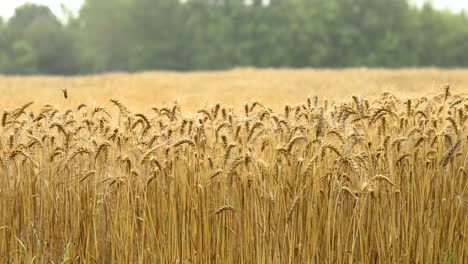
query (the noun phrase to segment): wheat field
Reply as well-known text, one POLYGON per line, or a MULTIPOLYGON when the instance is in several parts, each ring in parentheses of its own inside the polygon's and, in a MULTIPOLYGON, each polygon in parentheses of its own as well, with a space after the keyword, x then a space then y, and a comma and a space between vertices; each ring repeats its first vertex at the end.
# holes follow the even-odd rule
POLYGON ((468 94, 468 70, 413 69, 397 70, 378 70, 361 69, 339 70, 296 70, 256 69, 242 68, 229 71, 180 73, 172 72, 152 72, 132 74, 117 73, 82 77, 50 77, 46 76, 26 77, 0 77, 0 104, 3 108, 11 109, 30 101, 34 101, 33 109, 37 110, 45 104, 52 104, 63 109, 72 108, 82 103, 92 106, 109 106, 109 98, 117 98, 136 111, 147 111, 149 106, 170 104, 177 100, 186 112, 195 112, 202 107, 220 103, 230 107, 238 108, 247 102, 259 100, 276 110, 280 110, 285 104, 299 104, 307 97, 319 96, 321 98, 339 100, 348 100, 352 94, 367 97, 377 97, 383 92, 389 92, 400 98, 427 96, 436 96, 446 84, 451 84, 453 93, 468 94), (70 95, 69 100, 63 100, 60 91, 66 87, 70 95))
POLYGON ((119 74, 100 76, 66 78, 54 77, 0 77, 2 113, 0 147, 0 263, 464 263, 468 262, 468 126, 468 71, 460 70, 305 70, 301 71, 244 69, 229 72, 207 73, 146 73, 133 75, 119 74), (66 86, 69 99, 64 99, 61 90, 66 86))

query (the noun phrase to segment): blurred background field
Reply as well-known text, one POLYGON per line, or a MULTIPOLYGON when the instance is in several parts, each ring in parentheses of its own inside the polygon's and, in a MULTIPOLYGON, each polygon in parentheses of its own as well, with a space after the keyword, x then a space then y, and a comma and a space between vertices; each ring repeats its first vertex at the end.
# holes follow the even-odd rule
POLYGON ((116 98, 135 110, 147 110, 150 106, 170 104, 177 100, 184 109, 191 111, 207 105, 219 102, 235 107, 243 106, 246 101, 260 100, 274 108, 281 107, 285 104, 296 104, 304 101, 307 96, 316 96, 337 100, 349 99, 353 95, 374 97, 384 92, 390 92, 402 98, 435 95, 440 93, 446 84, 450 84, 454 93, 468 93, 468 70, 446 70, 431 68, 394 70, 372 69, 326 70, 301 69, 303 70, 241 68, 229 71, 179 73, 175 72, 147 72, 131 74, 119 73, 79 77, 20 76, 0 76, 0 105, 6 108, 13 108, 19 104, 34 101, 36 108, 48 103, 60 108, 72 108, 82 103, 90 105, 107 105, 110 98, 116 98), (62 88, 67 88, 70 97, 65 101, 62 94, 62 88))

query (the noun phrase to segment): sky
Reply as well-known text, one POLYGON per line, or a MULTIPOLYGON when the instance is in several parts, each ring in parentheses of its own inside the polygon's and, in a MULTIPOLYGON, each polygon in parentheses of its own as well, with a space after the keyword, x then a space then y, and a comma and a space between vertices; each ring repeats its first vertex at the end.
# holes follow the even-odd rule
POLYGON ((0 16, 6 18, 10 18, 14 13, 15 8, 24 4, 28 2, 32 3, 41 4, 49 6, 52 11, 60 18, 64 18, 63 13, 61 8, 61 4, 64 4, 67 8, 71 10, 76 14, 77 14, 80 7, 85 0, 0 0, 0 16))
MULTIPOLYGON (((78 13, 80 7, 84 0, 0 0, 0 16, 6 18, 10 18, 14 13, 15 8, 22 5, 27 2, 30 2, 49 6, 54 13, 61 18, 64 18, 63 13, 61 8, 61 4, 64 4, 66 6, 76 14, 78 13)), ((448 8, 454 11, 460 11, 464 9, 468 10, 468 0, 432 0, 433 5, 440 9, 448 8)), ((412 2, 418 4, 424 3, 427 0, 409 0, 412 2)))
MULTIPOLYGON (((464 10, 462 9, 468 10, 468 1, 466 0, 432 0, 433 5, 437 8, 442 9, 446 9, 446 8, 450 9, 454 11, 459 11, 464 10)), ((427 0, 410 0, 410 1, 415 3, 420 4, 424 3, 427 0)))

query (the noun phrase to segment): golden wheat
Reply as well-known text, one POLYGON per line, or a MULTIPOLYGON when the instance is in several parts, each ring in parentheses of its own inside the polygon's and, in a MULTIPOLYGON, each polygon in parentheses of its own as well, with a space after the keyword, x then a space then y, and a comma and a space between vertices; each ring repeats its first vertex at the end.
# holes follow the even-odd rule
POLYGON ((276 112, 264 102, 243 103, 245 109, 228 107, 220 103, 202 108, 194 114, 182 111, 178 102, 154 107, 150 111, 135 113, 120 101, 112 99, 108 102, 116 107, 80 105, 64 111, 48 104, 27 116, 26 111, 32 102, 3 112, 0 151, 0 263, 314 263, 439 263, 447 261, 464 264, 468 259, 468 181, 465 169, 468 165, 468 97, 450 92, 448 85, 439 95, 402 100, 388 92, 375 99, 355 96, 341 102, 314 97, 296 105, 287 105, 276 112))

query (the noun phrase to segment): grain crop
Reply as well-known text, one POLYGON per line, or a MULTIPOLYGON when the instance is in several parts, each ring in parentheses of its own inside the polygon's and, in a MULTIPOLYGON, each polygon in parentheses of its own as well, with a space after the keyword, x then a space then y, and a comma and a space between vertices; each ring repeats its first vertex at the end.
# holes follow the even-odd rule
POLYGON ((255 101, 267 105, 277 112, 284 109, 287 104, 294 105, 301 103, 309 96, 311 105, 314 106, 314 96, 324 99, 349 100, 351 95, 358 95, 368 98, 378 97, 385 90, 400 98, 428 96, 436 96, 445 84, 450 83, 452 92, 458 94, 468 94, 468 71, 464 69, 400 69, 396 70, 378 69, 274 69, 258 69, 240 68, 228 71, 206 71, 182 73, 178 72, 147 72, 130 74, 124 73, 114 73, 86 76, 67 77, 55 76, 0 76, 0 104, 3 108, 12 109, 31 100, 36 103, 31 107, 36 111, 44 105, 51 104, 63 110, 69 107, 84 104, 91 107, 102 106, 108 103, 111 98, 117 99, 137 112, 147 111, 149 106, 171 105, 176 99, 185 112, 196 112, 204 106, 213 105, 219 102, 226 106, 232 106, 238 111, 242 110, 246 102, 250 102, 256 111, 261 105, 253 104, 255 101), (64 99, 64 88, 67 92, 67 99, 64 99))
MULTIPOLYGON (((101 105, 69 102, 68 108, 28 101, 3 111, 0 142, 0 262, 5 263, 466 263, 468 259, 468 180, 466 170, 468 163, 468 97, 446 86, 433 95, 403 98, 386 92, 374 97, 350 96, 343 101, 317 96, 303 98, 303 102, 274 107, 260 100, 245 101, 237 107, 215 102, 190 113, 177 102, 139 107, 137 111, 116 97, 101 105)), ((75 96, 69 91, 69 100, 75 96)))

